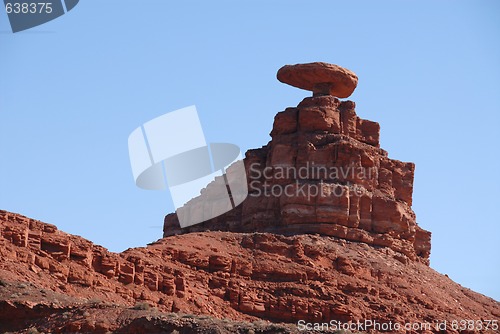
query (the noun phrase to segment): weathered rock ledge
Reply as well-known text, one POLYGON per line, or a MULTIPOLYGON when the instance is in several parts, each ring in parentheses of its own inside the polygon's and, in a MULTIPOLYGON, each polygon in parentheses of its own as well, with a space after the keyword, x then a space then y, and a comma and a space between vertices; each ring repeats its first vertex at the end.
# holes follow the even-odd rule
MULTIPOLYGON (((379 123, 362 119, 356 115, 354 102, 340 100, 332 96, 326 95, 306 98, 295 108, 288 108, 276 115, 271 133, 272 139, 265 147, 248 151, 244 160, 247 176, 249 195, 243 203, 230 212, 200 224, 181 229, 176 214, 166 215, 164 223, 164 236, 200 231, 213 230, 240 232, 268 232, 288 235, 293 234, 316 233, 360 242, 379 247, 388 247, 409 257, 428 264, 430 252, 430 233, 417 226, 415 214, 411 208, 415 165, 388 158, 387 152, 379 148, 379 123)), ((202 205, 191 205, 193 215, 198 215, 210 209, 202 205)), ((205 191, 213 191, 210 184, 205 191)))

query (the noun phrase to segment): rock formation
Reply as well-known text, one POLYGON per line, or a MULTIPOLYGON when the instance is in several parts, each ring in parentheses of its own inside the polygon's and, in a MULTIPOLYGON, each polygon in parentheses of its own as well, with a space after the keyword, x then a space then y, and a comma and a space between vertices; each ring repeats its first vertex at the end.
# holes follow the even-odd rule
POLYGON ((249 195, 245 201, 233 211, 198 225, 181 229, 175 214, 166 215, 164 227, 164 236, 195 231, 215 230, 241 232, 268 232, 286 234, 315 233, 392 249, 412 259, 428 263, 430 252, 430 232, 421 229, 416 223, 416 217, 411 208, 415 165, 388 158, 388 153, 379 147, 379 123, 359 118, 356 114, 354 101, 339 101, 333 94, 343 97, 349 96, 357 85, 357 78, 355 74, 338 66, 322 63, 283 66, 278 72, 278 79, 294 86, 314 91, 315 96, 305 98, 296 108, 288 108, 276 115, 271 133, 272 140, 262 148, 248 151, 244 160, 247 173, 249 195))
MULTIPOLYGON (((272 140, 264 147, 246 152, 245 164, 249 195, 243 203, 230 212, 201 224, 180 229, 175 213, 165 217, 164 238, 144 247, 113 253, 85 239, 59 231, 56 227, 15 213, 0 210, 0 332, 33 333, 145 333, 300 333, 297 322, 345 323, 412 324, 420 324, 419 329, 391 328, 390 333, 497 333, 500 305, 497 301, 464 288, 429 267, 430 233, 418 227, 411 207, 414 164, 390 159, 379 146, 379 124, 356 117, 354 102, 340 100, 334 96, 349 96, 358 81, 353 73, 335 66, 320 63, 285 67, 278 74, 280 80, 301 88, 313 90, 314 96, 306 98, 295 108, 288 108, 276 115, 271 133, 272 140), (454 324, 463 319, 476 321, 474 330, 460 331, 454 324), (447 321, 446 330, 436 326, 447 321)), ((382 331, 372 326, 359 329, 353 332, 377 333, 382 331)))
POLYGON ((277 76, 278 80, 284 83, 303 89, 313 91, 313 96, 324 95, 330 95, 341 98, 347 98, 352 94, 357 85, 358 78, 354 73, 337 65, 319 62, 306 64, 288 65, 283 67, 278 71, 277 76))

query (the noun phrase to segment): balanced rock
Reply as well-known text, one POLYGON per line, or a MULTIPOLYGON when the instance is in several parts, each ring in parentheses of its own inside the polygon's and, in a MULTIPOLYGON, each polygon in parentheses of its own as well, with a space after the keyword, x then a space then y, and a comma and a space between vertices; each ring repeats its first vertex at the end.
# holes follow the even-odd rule
MULTIPOLYGON (((287 108, 275 116, 270 143, 261 148, 247 151, 244 161, 248 185, 249 195, 241 204, 227 213, 197 225, 181 228, 176 214, 166 215, 164 227, 164 238, 146 246, 113 253, 85 239, 62 232, 52 225, 0 209, 0 332, 93 333, 115 332, 120 333, 166 332, 199 333, 250 333, 303 333, 296 324, 302 321, 309 323, 328 323, 333 320, 355 324, 371 319, 385 327, 389 323, 402 325, 390 333, 438 333, 437 327, 421 327, 410 332, 402 324, 449 324, 446 333, 493 333, 494 330, 463 331, 450 325, 462 318, 482 327, 500 316, 500 303, 463 287, 429 267, 430 233, 417 226, 412 204, 414 164, 391 159, 379 145, 379 124, 356 116, 354 101, 340 101, 336 96, 318 94, 303 100, 297 107, 287 108), (286 331, 258 319, 292 323, 286 331), (159 312, 181 312, 190 316, 163 316, 159 312), (239 320, 234 325, 226 319, 239 320)), ((210 205, 190 206, 188 214, 199 215, 201 211, 214 209, 210 205)), ((202 191, 217 193, 220 189, 215 182, 202 191)), ((372 327, 365 332, 380 333, 372 327)), ((231 177, 231 165, 226 176, 231 177)))
MULTIPOLYGON (((413 163, 390 159, 387 152, 379 147, 380 125, 375 122, 362 119, 356 115, 355 103, 351 101, 341 101, 332 95, 317 95, 303 99, 297 107, 287 108, 276 115, 271 133, 272 140, 265 147, 247 151, 244 161, 249 192, 248 196, 239 206, 227 213, 197 225, 181 228, 176 214, 167 214, 164 224, 164 236, 209 230, 240 232, 266 232, 282 234, 319 234, 391 249, 412 260, 428 264, 430 252, 430 233, 417 226, 415 214, 412 209, 413 180, 415 167, 413 163)), ((355 88, 356 76, 338 66, 321 63, 314 63, 281 68, 277 77, 282 77, 284 73, 301 73, 301 78, 307 78, 312 87, 314 82, 333 82, 336 74, 352 84, 350 92, 355 88)), ((189 214, 198 215, 208 208, 201 206, 190 206, 198 207, 189 214)), ((209 184, 204 191, 212 191, 213 186, 209 184)), ((341 85, 343 81, 339 79, 337 87, 347 88, 341 85)), ((346 91, 334 95, 348 96, 346 91)))
POLYGON ((277 77, 279 81, 301 89, 312 91, 314 96, 319 95, 330 95, 341 98, 346 98, 350 96, 356 88, 358 80, 356 74, 349 70, 337 65, 320 62, 314 62, 305 64, 287 65, 283 66, 277 73, 277 77))

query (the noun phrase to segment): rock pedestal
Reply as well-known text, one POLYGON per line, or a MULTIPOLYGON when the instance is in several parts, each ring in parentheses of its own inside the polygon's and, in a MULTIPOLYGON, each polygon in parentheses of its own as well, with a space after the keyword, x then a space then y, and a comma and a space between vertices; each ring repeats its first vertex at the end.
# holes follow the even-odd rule
MULTIPOLYGON (((428 264, 430 252, 430 232, 421 229, 416 223, 416 217, 411 208, 415 164, 388 158, 387 152, 380 148, 379 141, 380 125, 375 122, 362 119, 356 115, 354 102, 340 100, 333 95, 317 94, 317 87, 324 87, 323 83, 329 87, 340 87, 342 82, 353 82, 355 76, 352 72, 334 67, 336 76, 324 79, 325 63, 298 65, 298 74, 293 72, 294 67, 285 66, 277 74, 287 73, 287 78, 294 78, 292 84, 297 87, 312 90, 315 96, 306 98, 296 107, 286 109, 275 116, 270 142, 262 148, 247 151, 244 159, 247 176, 249 195, 243 203, 230 212, 200 224, 181 229, 176 214, 166 215, 164 225, 164 236, 198 231, 215 230, 238 232, 269 232, 281 234, 320 234, 381 247, 388 247, 411 258, 428 264), (318 80, 311 79, 311 73, 321 73, 318 80), (300 78, 308 82, 301 83, 300 78)), ((343 88, 341 96, 348 95, 343 88)), ((335 90, 331 88, 330 93, 335 95, 335 90)))

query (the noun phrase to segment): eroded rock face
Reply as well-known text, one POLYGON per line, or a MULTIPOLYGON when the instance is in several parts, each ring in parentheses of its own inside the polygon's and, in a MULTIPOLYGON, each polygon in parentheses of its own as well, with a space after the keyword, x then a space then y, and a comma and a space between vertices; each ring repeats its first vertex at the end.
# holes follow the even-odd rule
MULTIPOLYGON (((460 319, 497 319, 500 315, 500 303, 464 288, 425 265, 387 247, 372 247, 364 243, 317 235, 285 235, 265 233, 202 232, 167 237, 145 247, 129 249, 121 253, 113 253, 80 237, 67 234, 48 224, 5 211, 0 211, 0 332, 23 332, 33 326, 44 332, 59 333, 104 332, 141 333, 146 327, 152 332, 188 328, 189 324, 166 323, 165 312, 187 313, 235 320, 252 321, 263 319, 279 322, 295 323, 300 320, 313 322, 378 320, 384 324, 390 321, 399 323, 449 321, 460 319), (158 311, 146 311, 154 306, 158 311)), ((212 329, 221 324, 211 323, 212 329)), ((254 327, 255 332, 266 332, 254 327)))
POLYGON ((234 210, 204 223, 181 229, 175 214, 166 215, 164 225, 164 236, 196 231, 215 230, 242 232, 268 232, 286 234, 316 233, 364 243, 379 247, 388 247, 409 257, 428 264, 430 252, 430 232, 421 229, 416 223, 416 217, 411 208, 415 164, 389 159, 387 152, 380 148, 379 141, 380 127, 378 123, 360 118, 356 115, 354 101, 342 101, 331 95, 307 97, 296 108, 288 108, 276 115, 271 133, 272 140, 264 147, 246 152, 245 165, 247 176, 249 195, 243 203, 234 210))

